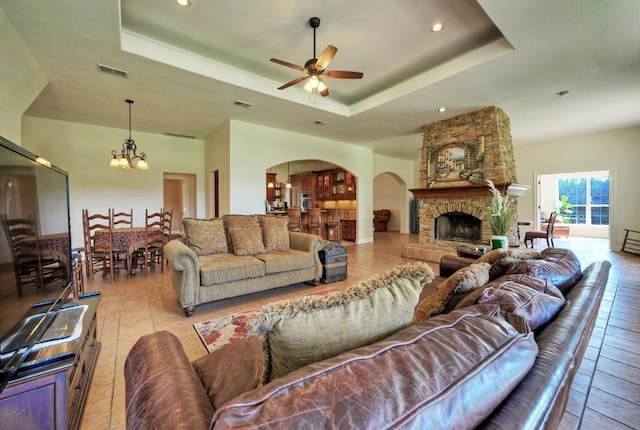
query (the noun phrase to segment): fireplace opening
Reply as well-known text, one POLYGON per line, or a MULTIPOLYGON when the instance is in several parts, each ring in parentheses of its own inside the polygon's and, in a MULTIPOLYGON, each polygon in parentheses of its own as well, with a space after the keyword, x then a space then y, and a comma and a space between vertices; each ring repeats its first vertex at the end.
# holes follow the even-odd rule
POLYGON ((438 240, 444 240, 458 242, 464 242, 471 243, 480 241, 481 235, 482 224, 481 220, 471 215, 460 212, 450 212, 441 215, 435 218, 434 238, 438 240))

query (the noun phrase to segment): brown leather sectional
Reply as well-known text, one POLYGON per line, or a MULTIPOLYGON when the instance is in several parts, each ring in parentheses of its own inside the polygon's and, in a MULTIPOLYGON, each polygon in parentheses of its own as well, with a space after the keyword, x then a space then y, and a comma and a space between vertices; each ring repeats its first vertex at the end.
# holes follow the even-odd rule
POLYGON ((125 365, 127 418, 127 428, 290 428, 486 428, 519 429, 557 428, 563 414, 572 382, 588 343, 607 281, 610 262, 595 262, 582 271, 578 260, 571 251, 550 248, 534 259, 514 261, 504 265, 494 281, 504 275, 526 274, 558 283, 567 301, 552 320, 533 332, 522 317, 510 313, 505 315, 496 304, 476 304, 449 312, 400 330, 383 340, 304 367, 259 387, 263 374, 264 354, 256 336, 230 344, 192 363, 187 358, 178 339, 169 332, 158 332, 142 337, 132 348, 125 365))

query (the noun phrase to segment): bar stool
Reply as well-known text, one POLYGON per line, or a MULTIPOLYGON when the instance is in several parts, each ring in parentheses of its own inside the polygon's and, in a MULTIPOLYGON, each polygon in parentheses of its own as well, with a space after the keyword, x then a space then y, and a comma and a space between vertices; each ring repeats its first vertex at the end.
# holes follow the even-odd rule
POLYGON ((307 212, 307 219, 308 233, 317 235, 321 237, 321 212, 320 208, 310 208, 307 212))
POLYGON ((302 227, 301 222, 301 208, 287 208, 288 222, 288 230, 291 232, 300 232, 302 227))
POLYGON ((327 236, 327 240, 340 244, 342 239, 341 225, 340 218, 339 209, 327 209, 327 219, 326 226, 327 236))

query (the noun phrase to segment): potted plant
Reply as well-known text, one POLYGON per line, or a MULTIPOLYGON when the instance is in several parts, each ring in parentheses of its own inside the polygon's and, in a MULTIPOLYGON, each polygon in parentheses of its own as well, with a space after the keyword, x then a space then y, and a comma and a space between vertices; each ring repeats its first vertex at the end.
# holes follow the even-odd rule
POLYGON ((489 219, 488 219, 493 235, 491 238, 492 249, 508 249, 508 241, 507 234, 511 226, 513 218, 512 214, 510 210, 511 200, 510 196, 503 196, 491 180, 486 180, 491 192, 491 202, 489 219))

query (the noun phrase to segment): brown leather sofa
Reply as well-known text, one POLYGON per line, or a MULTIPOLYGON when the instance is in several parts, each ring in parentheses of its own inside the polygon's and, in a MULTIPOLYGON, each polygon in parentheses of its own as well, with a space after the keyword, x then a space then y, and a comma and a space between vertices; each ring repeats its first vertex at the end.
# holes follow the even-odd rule
POLYGON ((373 211, 374 219, 374 228, 375 232, 382 232, 387 231, 387 224, 390 218, 391 214, 390 210, 384 209, 383 209, 373 211))
POLYGON ((463 428, 519 429, 558 428, 571 386, 593 329, 608 277, 610 263, 606 261, 592 263, 583 272, 575 255, 567 250, 549 248, 535 258, 518 259, 507 250, 503 258, 492 252, 482 258, 491 265, 491 278, 498 281, 503 277, 525 274, 555 285, 567 301, 550 321, 532 332, 519 316, 510 314, 498 319, 498 305, 480 304, 454 310, 401 330, 383 340, 304 367, 259 387, 265 354, 255 336, 230 344, 192 363, 187 358, 178 339, 166 331, 144 336, 134 345, 125 363, 127 428, 229 428, 235 426, 269 428, 463 428))

